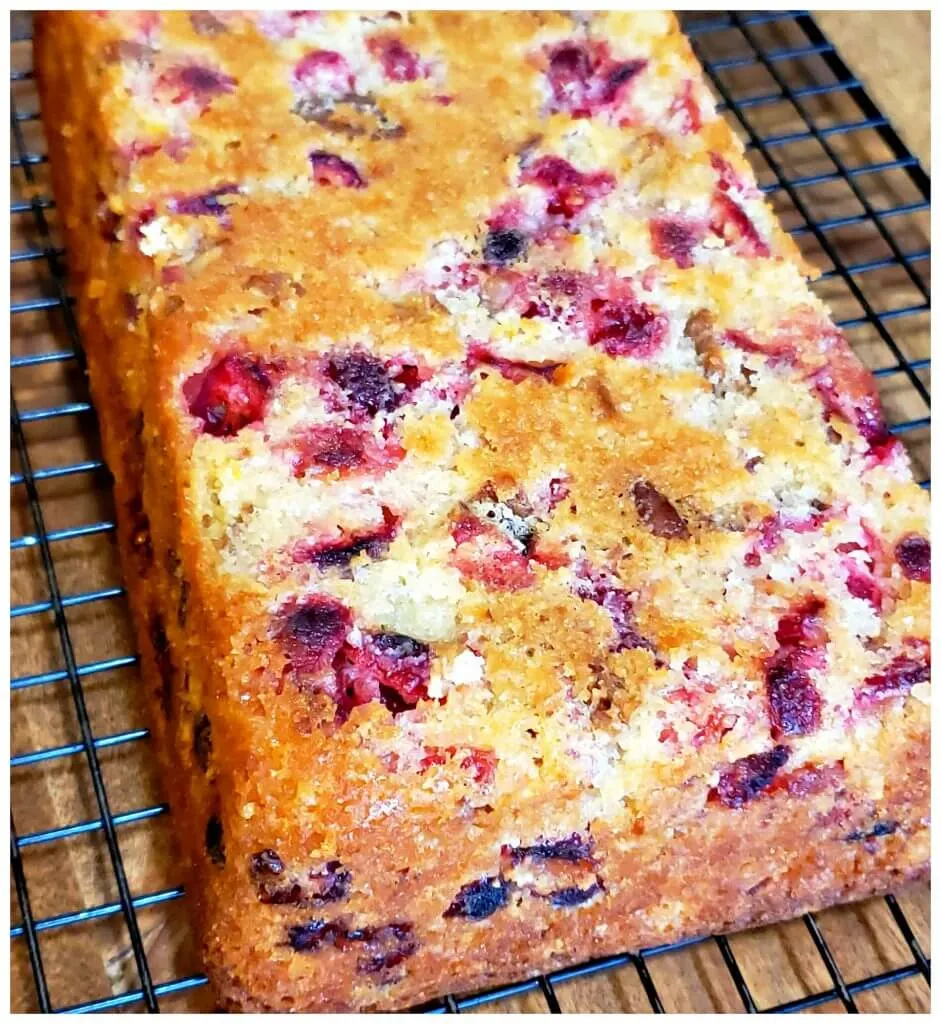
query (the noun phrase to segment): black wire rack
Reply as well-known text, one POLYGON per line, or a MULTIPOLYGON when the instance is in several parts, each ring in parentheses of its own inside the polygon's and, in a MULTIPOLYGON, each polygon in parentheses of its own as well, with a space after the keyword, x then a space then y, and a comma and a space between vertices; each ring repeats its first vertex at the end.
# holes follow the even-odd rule
MULTIPOLYGON (((15 1008, 60 1012, 177 1008, 184 992, 191 1000, 206 983, 192 956, 155 965, 166 932, 152 916, 182 903, 183 888, 136 877, 139 830, 166 826, 168 806, 152 793, 145 800, 114 781, 130 750, 148 764, 145 727, 107 728, 115 704, 133 703, 136 657, 128 631, 119 624, 104 630, 88 610, 123 601, 109 536, 114 530, 107 475, 97 447, 92 408, 84 387, 82 350, 67 286, 32 79, 29 17, 13 15, 11 58, 12 287, 11 404, 12 449, 11 624, 11 858, 14 899, 11 970, 15 1008), (107 924, 106 951, 89 965, 71 936, 107 924), (62 731, 62 742, 37 746, 28 740, 37 719, 62 731), (90 544, 109 565, 110 579, 90 587, 90 544), (73 794, 60 776, 51 783, 40 775, 67 765, 82 774, 73 794), (80 903, 80 909, 49 912, 68 896, 80 903), (94 841, 95 850, 85 859, 71 844, 94 841)), ((927 477, 929 433, 929 177, 807 12, 684 14, 685 27, 733 126, 745 140, 764 191, 811 262, 823 269, 816 286, 859 353, 876 375, 894 434, 904 435, 917 474, 927 477)), ((568 983, 604 972, 616 973, 637 991, 631 1007, 649 1013, 689 1008, 675 994, 686 951, 711 949, 728 993, 724 1010, 805 1011, 825 1004, 858 1013, 863 994, 893 986, 910 994, 892 1008, 926 1009, 931 965, 922 948, 928 934, 915 904, 889 896, 859 924, 860 934, 837 948, 821 914, 779 928, 799 930, 819 969, 795 983, 800 993, 784 1003, 764 999, 745 936, 720 936, 614 956, 483 993, 440 1001, 420 1009, 433 1013, 458 1012, 523 996, 532 1010, 579 1009, 568 983), (867 935, 882 951, 847 978, 867 935)), ((784 954, 774 971, 786 972, 784 954)))

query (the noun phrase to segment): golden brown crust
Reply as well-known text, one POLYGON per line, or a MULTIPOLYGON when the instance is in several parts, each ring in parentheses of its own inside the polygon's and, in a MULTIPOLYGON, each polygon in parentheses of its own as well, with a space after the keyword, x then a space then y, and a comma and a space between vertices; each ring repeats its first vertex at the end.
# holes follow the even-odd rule
POLYGON ((206 966, 221 1000, 237 1009, 392 1009, 609 953, 771 920, 888 889, 925 873, 928 855, 926 505, 897 442, 888 440, 872 383, 801 278, 808 269, 757 193, 740 144, 716 113, 673 16, 644 14, 364 15, 61 12, 37 16, 36 64, 52 167, 106 458, 113 472, 121 548, 162 771, 169 780, 206 966))

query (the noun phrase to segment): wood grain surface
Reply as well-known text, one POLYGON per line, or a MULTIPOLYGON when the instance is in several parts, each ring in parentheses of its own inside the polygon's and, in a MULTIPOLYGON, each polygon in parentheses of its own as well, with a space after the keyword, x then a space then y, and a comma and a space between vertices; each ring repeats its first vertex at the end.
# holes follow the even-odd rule
MULTIPOLYGON (((12 487, 12 537, 27 537, 11 554, 11 603, 41 607, 13 618, 12 631, 12 755, 61 746, 61 755, 12 769, 12 811, 20 837, 75 823, 87 823, 80 835, 24 845, 23 858, 34 916, 43 918, 103 907, 83 923, 43 929, 40 946, 54 1008, 136 991, 140 986, 122 916, 86 758, 71 751, 81 738, 54 617, 41 605, 50 598, 39 550, 29 539, 38 530, 21 483, 12 487)), ((930 19, 925 12, 823 14, 819 21, 917 154, 928 162, 928 66, 930 19)), ((163 800, 173 801, 173 781, 157 779, 145 738, 98 749, 111 810, 118 814, 156 808, 146 819, 119 825, 117 832, 130 889, 139 898, 180 886, 171 844, 172 817, 159 811, 163 800)), ((66 618, 78 666, 134 654, 114 551, 107 528, 50 544, 60 591, 71 596, 102 590, 116 594, 68 606, 66 618)), ((837 175, 799 192, 813 218, 850 220, 826 235, 836 254, 847 264, 877 261, 879 268, 852 276, 864 298, 879 312, 924 304, 924 293, 898 264, 865 207, 837 175)), ((730 946, 759 1008, 830 990, 833 982, 805 923, 798 921, 730 937, 730 946)), ((846 983, 908 966, 913 957, 883 900, 822 912, 816 918, 846 983)), ((718 943, 711 940, 648 960, 648 969, 668 1011, 737 1011, 743 1007, 718 943)), ((108 522, 112 514, 107 474, 94 468, 40 480, 37 485, 46 530, 108 522)), ((137 911, 154 981, 165 982, 200 971, 187 924, 185 899, 171 899, 137 911)), ((33 469, 67 466, 100 458, 92 413, 80 405, 69 413, 30 420, 24 428, 33 469)), ((84 697, 95 736, 107 737, 143 726, 135 668, 118 663, 83 675, 84 697)), ((892 158, 876 131, 828 134, 831 156, 813 139, 777 146, 771 151, 781 171, 792 178, 834 174, 833 154, 853 168, 892 158)), ((557 984, 555 992, 563 1011, 646 1012, 649 1004, 635 966, 630 965, 557 984)), ((21 413, 86 399, 77 361, 64 358, 13 370, 14 393, 21 413)), ((67 321, 61 308, 19 313, 12 319, 13 356, 55 352, 68 347, 67 321)), ((918 975, 856 995, 862 1011, 927 1012, 929 987, 918 975)), ((920 194, 902 170, 855 177, 864 199, 877 209, 917 202, 920 194)), ((891 421, 925 417, 928 411, 904 372, 883 376, 879 383, 891 421)), ((46 261, 26 259, 12 265, 13 301, 57 296, 46 261)), ((778 102, 748 108, 752 125, 765 136, 807 131, 793 104, 778 102)), ((928 314, 923 312, 886 322, 901 352, 911 360, 929 353, 928 314)), ((821 128, 862 118, 850 95, 834 92, 806 101, 806 112, 821 128)), ((36 1009, 36 998, 24 940, 13 938, 11 968, 13 1009, 36 1009)), ((926 211, 883 220, 905 253, 926 251, 930 237, 926 211)), ((864 323, 848 331, 854 346, 871 368, 890 368, 896 360, 872 324, 864 323)), ((864 318, 865 308, 839 273, 817 284, 838 318, 864 318)), ((923 948, 929 950, 929 906, 927 885, 902 893, 899 899, 923 948)), ((819 56, 777 65, 793 87, 833 82, 832 74, 819 56)), ((776 88, 765 69, 743 67, 722 75, 737 96, 767 94, 776 88)), ((756 27, 753 39, 768 50, 807 45, 793 22, 756 27)), ((748 44, 737 32, 719 32, 698 40, 709 59, 748 53, 748 44)), ((29 212, 13 217, 13 251, 49 244, 29 212)), ((539 988, 481 1009, 503 1012, 544 1012, 548 1003, 539 988)), ((19 169, 13 173, 13 200, 48 194, 45 167, 36 165, 32 184, 19 169)), ((929 430, 923 426, 905 434, 918 477, 928 476, 929 430)), ((205 987, 160 999, 165 1011, 212 1009, 205 987)), ((802 214, 780 188, 772 197, 787 227, 800 228, 802 214)), ((833 267, 813 231, 797 236, 806 252, 825 272, 833 267)), ((36 109, 29 80, 13 83, 13 102, 21 113, 36 109)), ((21 122, 25 145, 36 153, 44 150, 38 121, 21 122)), ((30 67, 29 42, 13 44, 13 69, 30 67)), ((774 173, 757 153, 754 160, 762 183, 774 183, 774 173)), ((22 917, 11 885, 11 916, 16 923, 22 917)), ((842 1012, 840 1001, 821 1004, 818 1012, 842 1012)), ((930 261, 916 264, 923 281, 929 280, 930 261)), ((55 210, 46 213, 55 240, 55 210)), ((14 451, 13 473, 23 470, 14 451)))

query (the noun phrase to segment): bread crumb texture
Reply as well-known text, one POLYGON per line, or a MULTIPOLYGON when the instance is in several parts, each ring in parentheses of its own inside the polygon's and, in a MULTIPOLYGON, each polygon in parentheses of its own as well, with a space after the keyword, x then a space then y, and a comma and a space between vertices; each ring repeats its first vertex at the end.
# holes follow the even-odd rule
POLYGON ((56 185, 108 461, 115 474, 121 544, 160 752, 209 971, 222 1003, 247 1010, 391 1009, 621 950, 768 920, 885 889, 927 870, 930 684, 928 502, 885 423, 874 383, 805 281, 811 273, 771 212, 672 15, 657 13, 333 13, 275 12, 58 12, 38 16, 37 69, 56 185))

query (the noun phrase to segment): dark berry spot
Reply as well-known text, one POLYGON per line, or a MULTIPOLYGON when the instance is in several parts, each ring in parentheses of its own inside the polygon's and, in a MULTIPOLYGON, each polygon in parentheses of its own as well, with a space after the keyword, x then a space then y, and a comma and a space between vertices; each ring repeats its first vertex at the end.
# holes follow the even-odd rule
POLYGON ((193 375, 186 380, 183 389, 190 414, 203 421, 205 431, 213 436, 228 437, 262 418, 271 384, 270 378, 257 361, 237 353, 231 353, 213 361, 207 370, 193 375))
POLYGON ((722 769, 716 791, 718 801, 730 808, 740 808, 770 786, 778 772, 791 755, 788 747, 779 745, 768 751, 749 755, 736 761, 722 769))
POLYGON ((634 59, 616 65, 606 76, 601 93, 601 99, 604 104, 611 104, 618 102, 622 96, 625 88, 647 65, 647 61, 643 59, 634 59))
POLYGON ((270 848, 266 848, 253 855, 251 859, 251 870, 254 875, 276 876, 280 875, 284 870, 284 864, 277 852, 270 848))
POLYGON ((349 162, 335 154, 321 150, 317 150, 310 153, 309 158, 315 183, 322 186, 330 186, 356 188, 365 187, 365 182, 357 169, 349 162))
POLYGON ((381 411, 391 411, 396 407, 399 397, 393 385, 393 381, 383 361, 370 353, 355 350, 350 352, 331 356, 327 365, 327 376, 339 386, 355 409, 374 415, 381 411))
POLYGON ((279 615, 275 635, 281 642, 289 658, 293 672, 301 674, 321 672, 330 665, 343 646, 346 636, 352 625, 352 615, 346 607, 330 598, 313 596, 304 604, 289 609, 279 615))
POLYGON ((170 209, 176 214, 192 216, 214 216, 220 218, 227 216, 228 210, 227 204, 219 201, 222 196, 239 194, 240 190, 237 185, 224 185, 207 192, 179 197, 170 202, 170 209))
POLYGON ((799 649, 785 648, 776 655, 766 671, 766 683, 768 695, 772 738, 779 739, 785 736, 807 735, 816 731, 820 726, 821 700, 819 693, 803 665, 802 653, 799 649))
POLYGON ((685 539, 689 537, 689 531, 685 521, 670 501, 650 483, 644 480, 639 480, 632 486, 632 495, 637 514, 646 527, 656 536, 667 539, 685 539))
POLYGON ((875 822, 872 828, 866 831, 860 830, 854 830, 843 837, 845 841, 858 842, 886 836, 894 834, 900 828, 900 823, 893 820, 875 822))
POLYGON ((553 906, 561 908, 575 906, 585 903, 604 891, 601 884, 596 882, 585 889, 581 889, 575 886, 556 890, 549 894, 548 898, 553 906))
POLYGON ((569 109, 579 109, 584 106, 587 98, 587 87, 592 74, 592 59, 586 48, 574 42, 567 42, 559 45, 551 52, 548 71, 548 78, 557 106, 569 109))
POLYGON ((585 838, 577 833, 573 833, 569 836, 559 840, 540 839, 534 845, 519 847, 505 847, 503 853, 511 858, 512 863, 517 864, 528 858, 539 860, 559 860, 572 863, 592 860, 594 843, 591 837, 585 838))
POLYGON ((512 229, 503 230, 491 230, 486 239, 483 252, 485 262, 498 265, 508 265, 524 257, 527 249, 527 238, 522 232, 512 229))
POLYGON ((508 903, 510 888, 509 883, 499 875, 476 880, 462 887, 443 915, 446 918, 458 917, 474 920, 480 920, 490 916, 508 903))
POLYGON ((321 919, 288 928, 288 942, 296 952, 311 952, 330 945, 343 952, 361 945, 367 954, 358 960, 357 969, 364 973, 378 973, 396 966, 418 949, 418 943, 414 936, 413 926, 406 922, 396 922, 380 927, 349 928, 341 921, 328 922, 321 919))
POLYGON ((663 260, 673 260, 680 269, 690 269, 694 264, 693 249, 703 241, 707 227, 681 215, 660 215, 650 220, 651 245, 654 255, 663 260))
POLYGON ((591 320, 589 330, 589 342, 593 345, 600 345, 608 355, 641 358, 650 356, 665 342, 667 335, 667 319, 662 313, 640 301, 596 299, 591 302, 591 320))
MULTIPOLYGON (((257 887, 260 902, 270 905, 290 905, 306 907, 316 907, 344 900, 350 893, 351 873, 343 869, 340 861, 331 861, 318 871, 311 870, 306 876, 288 880, 286 884, 277 884, 263 878, 257 887)), ((254 874, 280 875, 285 870, 278 857, 280 869, 275 871, 271 865, 266 869, 256 869, 255 862, 260 855, 255 854, 252 864, 254 874)), ((274 853, 268 849, 261 855, 274 853)))
POLYGON ((354 558, 364 553, 375 559, 382 556, 397 533, 400 520, 387 507, 383 507, 384 525, 380 528, 359 534, 354 534, 324 543, 304 542, 294 551, 294 556, 298 561, 309 562, 324 571, 331 569, 346 569, 354 558))
POLYGON ((367 44, 370 53, 378 59, 388 80, 396 82, 411 82, 422 76, 422 68, 417 55, 406 47, 399 38, 391 36, 378 36, 370 39, 367 44))
POLYGON ((205 844, 208 856, 212 862, 218 866, 224 865, 226 861, 223 827, 221 821, 217 816, 213 815, 208 820, 205 833, 205 844))
POLYGON ((931 550, 930 541, 925 537, 915 534, 909 534, 898 542, 895 548, 895 557, 902 570, 905 577, 915 581, 930 583, 931 577, 931 550))
POLYGON ((301 477, 310 470, 318 468, 322 470, 350 470, 362 467, 367 460, 365 436, 358 431, 349 428, 324 425, 312 428, 294 441, 295 456, 291 459, 295 476, 301 477))
POLYGON ((170 103, 177 104, 193 100, 204 110, 215 96, 232 92, 236 85, 236 80, 220 71, 206 66, 193 64, 184 66, 172 67, 162 73, 155 84, 155 96, 165 95, 170 103))
POLYGON ((212 738, 211 721, 204 712, 195 722, 193 733, 193 753, 197 763, 203 772, 207 772, 212 752, 212 738))
POLYGON ((165 715, 169 716, 171 712, 174 669, 169 641, 164 626, 162 618, 157 612, 151 616, 150 625, 150 639, 156 665, 160 679, 158 694, 161 706, 165 715))

